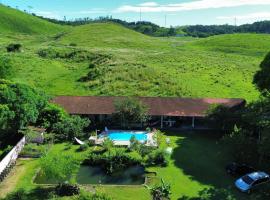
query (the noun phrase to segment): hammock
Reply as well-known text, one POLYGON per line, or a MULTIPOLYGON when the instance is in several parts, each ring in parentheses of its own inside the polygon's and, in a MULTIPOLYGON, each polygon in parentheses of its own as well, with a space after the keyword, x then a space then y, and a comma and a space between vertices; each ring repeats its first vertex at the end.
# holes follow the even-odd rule
POLYGON ((74 138, 76 142, 80 145, 84 145, 85 143, 80 140, 79 139, 75 137, 76 138, 74 138))

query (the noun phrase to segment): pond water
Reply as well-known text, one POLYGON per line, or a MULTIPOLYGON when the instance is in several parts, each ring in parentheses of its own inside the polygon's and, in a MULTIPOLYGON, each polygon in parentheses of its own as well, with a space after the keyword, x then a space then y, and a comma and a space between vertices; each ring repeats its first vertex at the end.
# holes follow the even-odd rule
POLYGON ((81 166, 81 167, 77 176, 77 182, 80 184, 88 184, 119 185, 139 185, 144 184, 145 180, 145 171, 143 167, 141 166, 135 166, 127 168, 118 173, 116 173, 112 175, 108 175, 99 167, 81 166))
MULTIPOLYGON (((85 165, 82 165, 80 168, 76 178, 78 184, 92 184, 113 185, 140 185, 144 184, 145 180, 145 172, 144 167, 140 166, 135 166, 127 168, 118 173, 116 173, 112 175, 107 175, 102 168, 98 167, 94 167, 85 165)), ((40 184, 56 184, 60 181, 53 179, 45 179, 47 178, 41 175, 43 174, 38 173, 34 181, 35 183, 40 184)))

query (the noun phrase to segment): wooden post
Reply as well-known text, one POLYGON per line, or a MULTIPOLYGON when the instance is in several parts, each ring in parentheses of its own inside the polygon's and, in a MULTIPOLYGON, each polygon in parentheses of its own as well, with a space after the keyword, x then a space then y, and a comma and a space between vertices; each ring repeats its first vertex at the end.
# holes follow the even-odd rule
POLYGON ((161 129, 163 129, 163 116, 161 116, 161 129))
POLYGON ((192 117, 192 128, 195 128, 195 117, 192 117))

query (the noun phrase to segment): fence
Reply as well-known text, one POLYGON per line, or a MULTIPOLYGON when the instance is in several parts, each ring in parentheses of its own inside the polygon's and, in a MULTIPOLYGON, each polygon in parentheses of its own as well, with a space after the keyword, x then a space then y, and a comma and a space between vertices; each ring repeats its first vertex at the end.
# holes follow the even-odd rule
POLYGON ((24 136, 17 144, 5 157, 0 163, 0 177, 6 175, 3 175, 8 168, 15 163, 26 142, 26 140, 24 136))

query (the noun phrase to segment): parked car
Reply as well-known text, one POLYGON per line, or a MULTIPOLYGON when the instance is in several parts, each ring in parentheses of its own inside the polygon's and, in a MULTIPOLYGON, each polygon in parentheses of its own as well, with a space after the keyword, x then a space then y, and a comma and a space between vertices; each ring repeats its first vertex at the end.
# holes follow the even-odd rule
POLYGON ((270 177, 267 173, 263 172, 254 172, 249 174, 248 174, 242 177, 237 180, 236 179, 235 185, 239 190, 243 192, 250 193, 252 189, 256 188, 258 186, 266 183, 270 181, 270 177))
POLYGON ((240 164, 233 162, 226 166, 226 172, 231 175, 237 175, 241 176, 257 171, 254 168, 245 164, 240 164))

